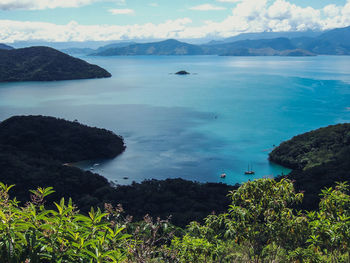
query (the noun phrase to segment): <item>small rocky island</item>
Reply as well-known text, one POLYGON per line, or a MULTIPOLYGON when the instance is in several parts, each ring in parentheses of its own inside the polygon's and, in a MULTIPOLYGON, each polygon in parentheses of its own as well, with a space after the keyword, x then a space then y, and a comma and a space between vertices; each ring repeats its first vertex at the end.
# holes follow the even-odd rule
POLYGON ((46 47, 28 47, 30 48, 12 49, 0 49, 0 82, 27 81, 47 81, 70 80, 81 79, 104 78, 111 77, 111 74, 104 69, 96 65, 90 64, 85 61, 68 55, 52 48, 46 47))
POLYGON ((189 75, 190 73, 184 70, 182 70, 175 73, 177 75, 189 75))

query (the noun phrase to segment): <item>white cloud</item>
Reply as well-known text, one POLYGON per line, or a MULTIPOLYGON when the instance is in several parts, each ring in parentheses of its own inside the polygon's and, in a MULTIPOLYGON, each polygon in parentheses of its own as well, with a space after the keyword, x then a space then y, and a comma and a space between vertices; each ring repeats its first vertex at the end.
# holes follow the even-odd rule
POLYGON ((224 10, 227 8, 223 7, 217 6, 209 4, 204 4, 195 6, 189 8, 190 10, 203 11, 211 11, 224 10))
POLYGON ((100 0, 1 0, 0 3, 0 10, 12 10, 19 9, 38 10, 49 9, 60 8, 77 7, 90 4, 100 0))
MULTIPOLYGON (((243 0, 232 7, 232 13, 220 22, 206 21, 200 26, 193 26, 191 19, 185 18, 173 20, 169 20, 159 24, 150 23, 130 25, 81 25, 74 21, 64 25, 58 25, 50 23, 36 22, 25 22, 10 20, 0 20, 0 42, 5 42, 10 43, 14 41, 28 40, 63 41, 85 41, 94 40, 99 41, 132 39, 197 38, 212 36, 215 37, 228 37, 247 32, 282 31, 324 30, 339 27, 350 26, 350 0, 344 6, 334 5, 329 5, 319 9, 308 7, 301 7, 284 0, 243 0)), ((132 11, 116 11, 116 13, 129 13, 132 11)), ((126 9, 115 9, 118 10, 128 10, 126 9)), ((89 0, 80 0, 86 2, 89 0)))
POLYGON ((115 0, 117 5, 126 5, 126 0, 115 0))
POLYGON ((215 0, 218 2, 229 3, 234 3, 241 2, 244 0, 215 0))
POLYGON ((128 15, 133 14, 135 13, 133 9, 109 9, 111 10, 107 10, 111 13, 115 15, 128 15))
POLYGON ((293 31, 316 30, 324 30, 339 27, 350 26, 350 0, 348 0, 346 6, 334 6, 321 9, 315 9, 311 7, 301 7, 284 0, 241 0, 232 10, 232 14, 220 22, 216 22, 208 21, 206 26, 200 29, 206 31, 206 27, 213 33, 223 37, 227 37, 247 32, 280 31, 293 31))
POLYGON ((330 17, 335 17, 339 15, 341 11, 341 8, 333 4, 329 5, 328 5, 324 7, 322 11, 323 11, 325 16, 330 17))
POLYGON ((192 22, 190 18, 181 18, 183 19, 169 20, 159 24, 148 23, 141 25, 129 25, 125 26, 111 25, 81 25, 74 21, 71 22, 65 25, 59 25, 43 22, 27 22, 8 20, 0 20, 0 42, 4 42, 11 43, 15 41, 41 40, 51 42, 82 41, 96 41, 119 40, 130 39, 157 38, 181 38, 181 33, 185 31, 186 25, 192 22))

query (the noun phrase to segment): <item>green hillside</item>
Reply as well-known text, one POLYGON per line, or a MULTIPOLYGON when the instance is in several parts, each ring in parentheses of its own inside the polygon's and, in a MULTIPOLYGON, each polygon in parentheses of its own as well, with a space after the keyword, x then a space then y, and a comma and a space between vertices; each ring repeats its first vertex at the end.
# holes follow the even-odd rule
POLYGON ((315 209, 319 200, 319 192, 325 187, 333 186, 335 181, 350 181, 350 124, 339 124, 322 128, 293 137, 291 140, 284 142, 270 153, 270 160, 282 165, 294 169, 287 177, 295 181, 295 185, 298 190, 305 192, 305 198, 302 206, 307 209, 315 209))

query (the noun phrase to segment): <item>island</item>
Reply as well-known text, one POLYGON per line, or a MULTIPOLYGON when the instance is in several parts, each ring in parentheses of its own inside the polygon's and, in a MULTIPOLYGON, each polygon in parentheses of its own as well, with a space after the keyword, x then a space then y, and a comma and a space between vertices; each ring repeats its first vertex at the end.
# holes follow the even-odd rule
POLYGON ((189 75, 190 73, 184 70, 182 70, 175 73, 177 75, 189 75))
POLYGON ((85 61, 68 55, 52 48, 46 47, 28 47, 30 48, 12 49, 0 49, 0 82, 27 81, 46 81, 69 80, 80 79, 103 78, 111 77, 111 74, 107 71, 99 66, 90 64, 85 61))
POLYGON ((305 191, 305 196, 303 204, 303 208, 308 209, 313 209, 317 208, 319 197, 322 188, 334 186, 335 182, 350 181, 350 123, 341 124, 333 125, 305 133, 294 137, 287 141, 283 142, 270 153, 269 157, 270 161, 274 162, 286 167, 293 169, 287 177, 295 181, 295 187, 300 191, 305 191))

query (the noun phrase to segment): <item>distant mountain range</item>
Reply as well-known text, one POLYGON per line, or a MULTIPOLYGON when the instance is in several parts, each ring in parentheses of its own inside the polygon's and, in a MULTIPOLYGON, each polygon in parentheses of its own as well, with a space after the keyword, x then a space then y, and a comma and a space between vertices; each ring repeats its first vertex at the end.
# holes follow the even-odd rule
MULTIPOLYGON (((221 40, 211 41, 205 44, 197 45, 170 39, 156 42, 142 43, 137 43, 133 41, 125 41, 116 43, 96 42, 87 42, 79 43, 75 42, 57 43, 46 43, 46 45, 53 46, 57 46, 62 52, 73 55, 112 56, 158 55, 211 55, 234 56, 303 56, 326 55, 350 55, 350 26, 348 27, 319 32, 312 31, 298 32, 275 32, 245 33, 232 37, 221 40), (104 45, 97 48, 99 43, 104 45)), ((14 49, 4 44, 0 44, 0 49, 14 49)), ((22 46, 26 43, 14 43, 15 47, 22 46)))
POLYGON ((97 53, 100 53, 104 51, 109 49, 120 48, 135 44, 137 43, 135 42, 121 42, 117 43, 114 43, 103 46, 100 47, 96 49, 88 48, 80 48, 74 47, 76 48, 71 48, 59 49, 63 52, 72 55, 85 55, 97 53))
POLYGON ((288 39, 304 37, 317 37, 326 31, 292 31, 290 32, 270 32, 248 33, 243 33, 236 36, 230 37, 223 40, 214 40, 209 42, 208 45, 214 45, 219 44, 230 43, 243 40, 256 40, 265 39, 284 38, 288 38, 288 39))
POLYGON ((326 32, 315 38, 300 38, 292 39, 292 43, 299 48, 308 50, 317 54, 332 55, 350 55, 350 25, 349 27, 336 29, 326 32))
POLYGON ((10 50, 14 49, 14 48, 8 45, 4 44, 1 44, 0 42, 0 50, 10 50))
POLYGON ((95 52, 95 50, 91 48, 65 48, 67 49, 63 49, 59 50, 67 54, 72 55, 80 55, 91 54, 95 52))
POLYGON ((117 47, 106 49, 100 52, 97 52, 91 55, 104 56, 127 55, 202 55, 204 50, 199 46, 190 44, 178 41, 173 39, 163 41, 150 43, 138 44, 132 44, 127 46, 121 47, 117 47))
POLYGON ((80 59, 72 57, 57 50, 47 47, 31 47, 29 48, 16 49, 10 50, 0 49, 0 82, 17 81, 41 81, 64 80, 111 77, 111 74, 104 69, 98 66, 90 64, 80 59))
POLYGON ((284 32, 276 33, 260 33, 261 38, 257 39, 259 34, 245 34, 222 41, 210 42, 203 45, 195 45, 171 39, 158 42, 133 44, 121 46, 116 45, 108 47, 104 47, 90 54, 97 56, 121 56, 144 55, 215 55, 238 56, 311 56, 320 54, 327 55, 350 55, 350 27, 331 30, 326 32, 294 32, 288 33, 284 32))

